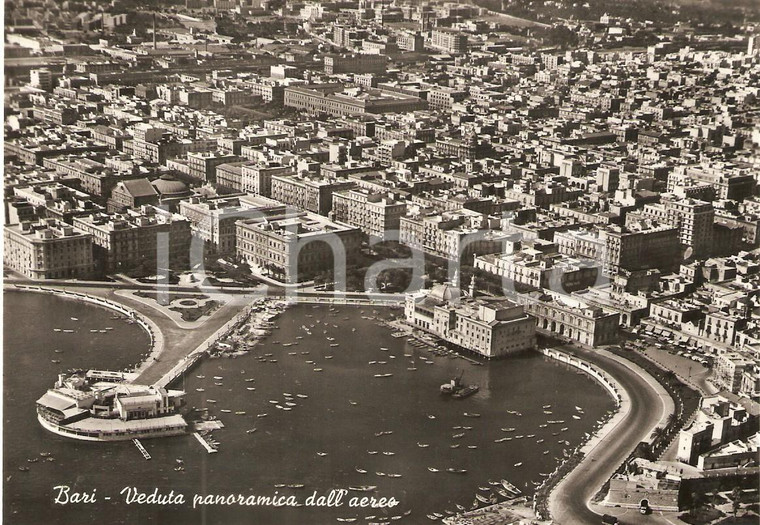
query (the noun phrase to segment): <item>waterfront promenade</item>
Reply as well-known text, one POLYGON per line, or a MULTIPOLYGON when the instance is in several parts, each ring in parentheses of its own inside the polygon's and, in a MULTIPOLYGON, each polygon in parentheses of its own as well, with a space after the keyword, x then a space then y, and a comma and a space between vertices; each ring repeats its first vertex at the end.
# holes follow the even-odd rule
MULTIPOLYGON (((598 435, 587 444, 586 455, 579 465, 558 484, 550 495, 549 507, 553 522, 559 525, 571 525, 583 523, 598 523, 602 514, 619 514, 628 510, 589 504, 592 498, 641 441, 647 441, 655 427, 663 425, 674 406, 672 400, 657 382, 637 366, 609 352, 597 350, 591 351, 564 346, 563 350, 571 352, 601 368, 615 380, 622 388, 621 394, 622 398, 620 410, 607 424, 598 435)), ((655 513, 644 517, 647 523, 679 523, 675 513, 655 513)))

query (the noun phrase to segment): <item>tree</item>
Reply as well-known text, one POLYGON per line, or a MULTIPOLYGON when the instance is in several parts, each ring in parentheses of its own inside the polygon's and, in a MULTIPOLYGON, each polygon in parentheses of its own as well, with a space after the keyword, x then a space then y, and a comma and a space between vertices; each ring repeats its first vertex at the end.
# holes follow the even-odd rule
POLYGON ((694 491, 691 494, 691 511, 696 512, 702 505, 703 501, 703 497, 702 493, 694 491))
POLYGON ((741 505, 741 497, 742 491, 738 486, 731 491, 732 507, 733 517, 736 518, 741 505))

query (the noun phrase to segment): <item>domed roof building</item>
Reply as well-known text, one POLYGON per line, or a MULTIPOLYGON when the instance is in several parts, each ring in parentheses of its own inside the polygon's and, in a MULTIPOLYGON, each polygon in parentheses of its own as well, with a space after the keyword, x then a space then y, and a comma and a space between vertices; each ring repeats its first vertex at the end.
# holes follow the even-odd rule
POLYGON ((461 297, 461 290, 457 287, 449 283, 445 283, 441 284, 435 284, 430 291, 427 297, 440 303, 446 303, 459 300, 461 297))
POLYGON ((186 184, 169 174, 164 174, 151 183, 159 196, 159 203, 169 206, 170 210, 174 211, 178 205, 179 201, 190 197, 195 194, 186 184))
POLYGON ((191 196, 192 192, 185 183, 178 180, 173 176, 169 174, 164 174, 154 181, 153 180, 152 184, 161 197, 171 198, 172 197, 184 197, 191 196))

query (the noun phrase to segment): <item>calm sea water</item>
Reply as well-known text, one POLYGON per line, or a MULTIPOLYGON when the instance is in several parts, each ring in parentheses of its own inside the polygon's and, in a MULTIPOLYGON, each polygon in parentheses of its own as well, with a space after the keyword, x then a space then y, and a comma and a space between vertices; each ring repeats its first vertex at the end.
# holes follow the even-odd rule
POLYGON ((534 483, 553 470, 565 449, 573 448, 614 403, 601 387, 585 376, 532 353, 479 366, 448 357, 438 357, 391 336, 391 331, 368 317, 391 317, 393 312, 352 307, 296 306, 276 319, 278 327, 250 356, 206 360, 193 370, 184 383, 190 407, 206 407, 226 425, 213 436, 221 443, 219 454, 208 455, 192 436, 142 441, 154 459, 146 461, 131 443, 83 443, 55 436, 38 426, 33 402, 53 384, 57 371, 71 367, 123 368, 136 362, 148 346, 148 338, 138 327, 110 319, 109 310, 44 295, 11 292, 5 295, 4 512, 7 523, 87 523, 106 518, 112 523, 201 524, 270 524, 337 523, 337 518, 377 516, 385 519, 412 510, 397 523, 428 523, 425 514, 471 505, 477 492, 490 481, 505 478, 530 494, 534 483), (377 486, 368 496, 393 497, 401 503, 393 509, 349 509, 348 494, 339 508, 208 507, 191 509, 193 494, 294 495, 301 502, 312 494, 359 485, 377 486), (126 485, 146 492, 183 493, 188 503, 174 506, 126 505, 120 492, 126 485), (461 401, 440 396, 439 385, 463 371, 465 381, 480 384, 480 393, 461 401), (61 506, 53 503, 54 486, 67 485, 78 491, 96 490, 97 503, 61 506), (41 452, 50 452, 56 461, 27 463, 41 452), (88 331, 106 326, 115 328, 107 335, 88 331), (300 490, 274 486, 283 484, 304 484, 300 490), (175 471, 178 457, 184 461, 185 471, 175 471), (447 468, 466 469, 466 474, 446 473, 447 468), (577 406, 584 408, 581 419, 573 419, 577 406), (566 421, 541 428, 549 419, 566 421), (52 331, 57 328, 78 330, 67 334, 52 331), (30 472, 19 472, 19 465, 30 465, 30 472), (501 437, 513 437, 511 441, 496 443, 501 437), (393 374, 380 379, 374 374, 393 374))

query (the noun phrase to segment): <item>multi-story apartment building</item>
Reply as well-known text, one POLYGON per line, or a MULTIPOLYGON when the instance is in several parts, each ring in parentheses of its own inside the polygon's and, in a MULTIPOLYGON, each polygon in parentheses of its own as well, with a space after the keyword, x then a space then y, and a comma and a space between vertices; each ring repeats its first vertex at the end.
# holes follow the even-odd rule
POLYGON ((241 184, 240 191, 266 197, 271 197, 272 193, 272 176, 278 176, 295 175, 295 169, 291 166, 285 166, 277 164, 266 164, 256 163, 243 166, 241 172, 241 184))
POLYGON ((318 215, 306 213, 280 220, 249 219, 237 222, 237 255, 256 271, 286 283, 295 283, 309 280, 322 273, 337 270, 353 265, 360 249, 362 236, 360 229, 336 223, 318 215))
POLYGON ((741 201, 753 194, 757 182, 748 166, 741 168, 735 165, 726 163, 714 164, 706 163, 702 164, 678 165, 668 177, 667 192, 675 193, 680 188, 687 188, 697 186, 705 186, 710 187, 715 198, 741 201))
POLYGON ((406 213, 407 206, 405 202, 395 198, 391 193, 374 193, 364 189, 353 189, 351 190, 338 191, 332 194, 333 201, 331 219, 360 228, 365 234, 382 239, 385 238, 386 232, 398 231, 401 217, 406 213))
POLYGON ((180 202, 179 213, 190 221, 193 236, 203 241, 204 252, 225 256, 234 255, 236 251, 236 221, 254 218, 265 218, 269 220, 279 220, 297 215, 295 211, 287 209, 285 205, 267 198, 235 195, 229 196, 207 198, 195 197, 180 202))
POLYGON ((188 152, 186 158, 188 169, 188 175, 196 179, 206 182, 216 182, 216 167, 222 164, 237 162, 241 159, 237 156, 218 152, 188 152))
POLYGON ((242 172, 243 162, 233 162, 231 163, 225 163, 217 165, 215 169, 216 174, 215 178, 217 186, 231 191, 238 192, 242 190, 242 172))
POLYGON ((385 73, 388 61, 388 57, 384 55, 380 54, 356 53, 339 55, 332 54, 324 56, 324 67, 325 73, 329 75, 338 74, 362 74, 366 73, 381 74, 385 73))
POLYGON ((466 52, 468 47, 467 35, 455 30, 444 28, 437 28, 432 31, 429 46, 433 49, 453 54, 462 54, 466 52))
POLYGON ((311 179, 296 175, 272 175, 271 180, 271 198, 283 203, 291 205, 307 211, 326 216, 332 211, 333 200, 332 196, 334 192, 352 188, 355 184, 350 181, 323 179, 311 179))
POLYGON ((685 252, 685 256, 698 259, 709 257, 712 251, 713 245, 714 217, 715 213, 711 203, 688 198, 679 200, 666 200, 657 204, 647 204, 640 213, 629 213, 626 217, 626 224, 636 221, 640 217, 650 218, 662 223, 667 223, 680 228, 680 243, 685 252))
POLYGON ((600 238, 604 244, 601 263, 604 274, 610 276, 618 274, 621 269, 635 271, 656 268, 666 272, 677 270, 680 262, 679 228, 668 225, 641 224, 631 222, 627 228, 609 226, 600 232, 600 238))
POLYGON ((186 218, 153 206, 144 206, 138 209, 131 209, 121 214, 100 214, 75 218, 74 225, 77 229, 88 234, 95 244, 95 256, 104 271, 108 273, 134 271, 153 275, 163 265, 172 270, 185 270, 188 266, 190 255, 191 232, 190 223, 186 218))
POLYGON ((5 140, 3 144, 5 155, 9 157, 17 157, 18 160, 26 164, 35 164, 41 166, 46 159, 68 155, 78 155, 95 153, 100 152, 107 152, 109 148, 107 145, 101 144, 88 140, 73 140, 62 142, 48 142, 44 140, 35 138, 34 140, 5 140))
POLYGON ((554 233, 554 239, 560 253, 573 257, 581 257, 595 260, 602 265, 603 274, 609 276, 617 275, 621 270, 635 271, 639 270, 656 269, 666 272, 675 271, 680 263, 679 229, 668 224, 660 225, 645 221, 629 223, 629 228, 612 225, 596 230, 572 230, 554 233))
POLYGON ((511 239, 511 235, 491 228, 491 224, 479 213, 464 209, 451 212, 440 213, 415 212, 401 218, 399 225, 400 242, 413 249, 452 261, 471 261, 474 254, 498 253, 502 251, 506 242, 511 239))
POLYGON ((743 373, 753 365, 753 361, 749 359, 743 354, 736 352, 725 352, 715 358, 713 365, 713 376, 716 382, 728 390, 735 393, 739 391, 741 385, 743 373))
POLYGON ((93 256, 93 236, 79 231, 72 226, 55 219, 43 219, 36 223, 25 223, 4 226, 4 266, 31 279, 80 278, 89 278, 95 274, 95 262, 93 256))
POLYGON ((459 289, 451 285, 441 284, 430 289, 407 295, 405 302, 405 316, 407 323, 431 333, 461 348, 490 358, 501 357, 533 348, 536 342, 536 327, 534 318, 526 314, 524 307, 504 298, 467 298, 462 301, 459 289))
POLYGON ((458 89, 442 86, 433 86, 428 91, 427 98, 428 104, 431 109, 435 109, 450 110, 454 103, 459 102, 466 99, 468 95, 467 91, 462 89, 458 89))
POLYGON ((403 31, 396 35, 396 42, 398 49, 405 51, 418 52, 423 50, 424 44, 424 38, 421 34, 403 31))
POLYGON ((82 190, 93 195, 106 199, 110 196, 111 191, 118 182, 128 180, 142 178, 146 175, 136 170, 118 171, 96 160, 84 157, 67 160, 59 158, 55 159, 48 159, 43 162, 45 166, 53 169, 61 175, 77 177, 80 181, 82 190))
POLYGON ((436 138, 435 145, 435 149, 438 154, 445 156, 452 156, 462 160, 472 160, 481 158, 487 156, 491 149, 491 145, 475 136, 475 134, 469 134, 459 139, 448 137, 444 137, 436 138))

